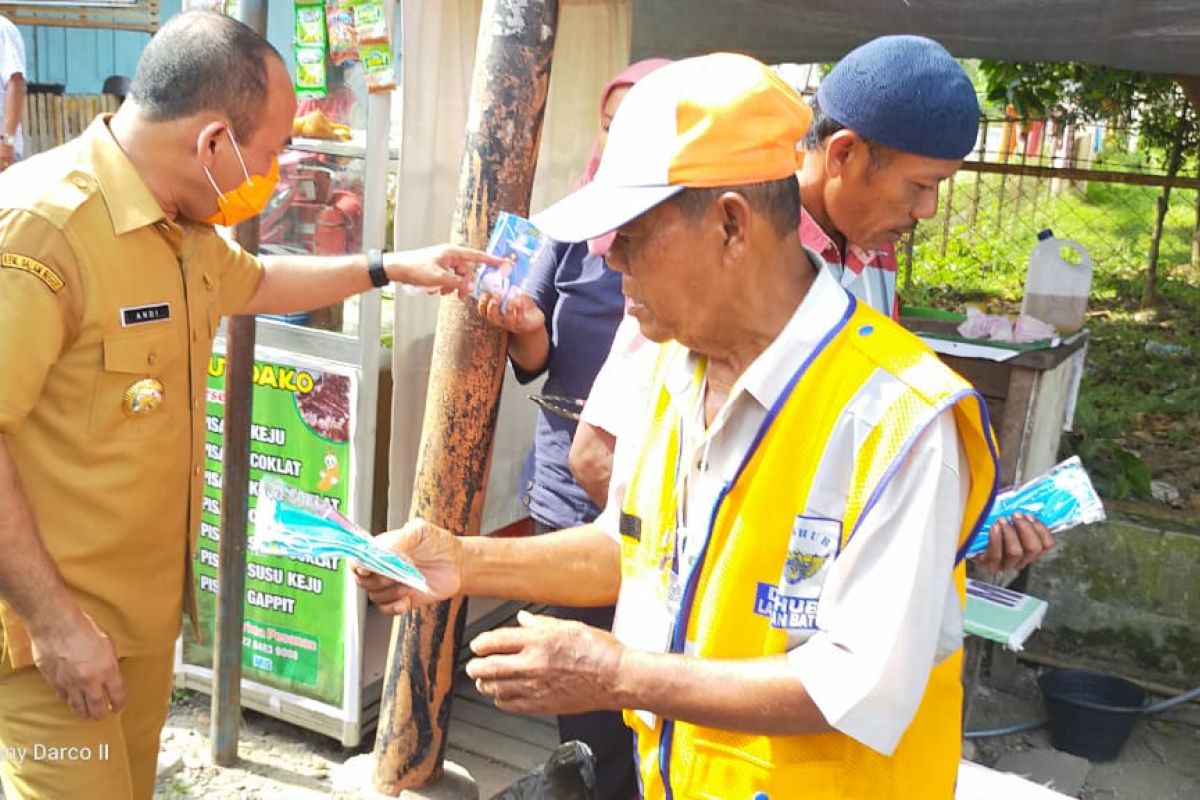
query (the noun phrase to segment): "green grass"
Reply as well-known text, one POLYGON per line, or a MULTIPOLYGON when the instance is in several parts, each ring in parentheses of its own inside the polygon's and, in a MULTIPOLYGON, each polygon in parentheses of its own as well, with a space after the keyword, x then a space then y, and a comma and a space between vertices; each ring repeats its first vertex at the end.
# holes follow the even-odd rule
MULTIPOLYGON (((1159 192, 1157 188, 1093 182, 1051 197, 1048 182, 1034 179, 960 173, 956 178, 952 197, 943 189, 938 217, 918 226, 913 251, 913 286, 905 301, 931 305, 948 296, 954 299, 1020 301, 1027 260, 1039 230, 1050 227, 1058 237, 1076 240, 1088 250, 1095 264, 1093 299, 1116 298, 1141 287, 1159 192), (950 211, 949 233, 943 254, 943 233, 948 199, 950 211)), ((1195 274, 1175 266, 1189 264, 1193 229, 1196 219, 1196 190, 1173 190, 1160 251, 1159 266, 1160 287, 1169 298, 1172 288, 1160 284, 1182 283, 1176 292, 1200 291, 1195 274)))
POLYGON ((1196 215, 1196 192, 1176 189, 1172 196, 1159 258, 1159 303, 1152 309, 1139 308, 1158 192, 1155 188, 1090 182, 1085 189, 1049 197, 1046 184, 1027 179, 1021 183, 1021 202, 1018 210, 1016 178, 1006 179, 1002 202, 999 175, 982 176, 977 211, 972 215, 976 175, 960 174, 956 179, 948 237, 943 248, 944 215, 919 226, 913 248, 912 286, 904 292, 905 302, 961 311, 966 303, 978 303, 991 310, 1016 315, 1022 295, 1027 257, 1041 228, 1052 228, 1056 235, 1077 240, 1089 250, 1095 264, 1087 324, 1092 334, 1073 433, 1064 437, 1063 452, 1080 454, 1102 491, 1112 497, 1146 497, 1151 477, 1171 481, 1186 496, 1200 497, 1200 385, 1197 356, 1200 352, 1200 269, 1189 264, 1196 215), (1192 356, 1164 356, 1147 353, 1146 342, 1178 345, 1191 350, 1192 356), (1036 205, 1033 186, 1041 187, 1036 205))

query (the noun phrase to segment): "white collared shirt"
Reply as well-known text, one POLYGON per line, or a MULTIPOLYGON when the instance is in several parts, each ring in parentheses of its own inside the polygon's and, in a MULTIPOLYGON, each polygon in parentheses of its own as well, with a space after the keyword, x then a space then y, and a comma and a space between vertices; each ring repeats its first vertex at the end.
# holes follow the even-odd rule
MULTIPOLYGON (((8 87, 13 77, 19 74, 23 76, 27 73, 24 41, 18 28, 5 17, 0 16, 0 119, 3 118, 8 87)), ((14 156, 19 159, 23 153, 23 128, 19 123, 15 130, 16 144, 14 148, 14 156)))
MULTIPOLYGON (((952 414, 944 413, 920 438, 846 548, 832 564, 822 590, 816 630, 791 634, 789 657, 810 696, 834 728, 885 754, 893 750, 918 707, 932 665, 962 645, 962 611, 951 575, 969 480, 952 414)), ((682 548, 685 576, 701 550, 719 492, 733 477, 767 415, 794 373, 844 315, 850 298, 830 270, 822 270, 778 338, 746 369, 706 431, 700 414, 703 380, 696 380, 697 355, 690 353, 667 367, 666 387, 684 422, 682 448, 688 463, 682 548)), ((819 471, 828 478, 813 485, 809 498, 827 518, 842 519, 855 447, 891 398, 877 398, 855 403, 836 425, 819 471)), ((620 510, 642 435, 622 435, 617 442, 608 503, 597 523, 615 538, 620 510)), ((808 249, 809 255, 820 268, 819 256, 808 249)))

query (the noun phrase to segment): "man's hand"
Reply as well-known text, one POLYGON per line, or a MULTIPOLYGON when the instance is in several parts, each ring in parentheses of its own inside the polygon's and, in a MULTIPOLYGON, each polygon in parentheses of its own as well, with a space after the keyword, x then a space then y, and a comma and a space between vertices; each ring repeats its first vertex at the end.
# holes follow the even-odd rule
POLYGON ((507 303, 503 303, 501 298, 490 292, 483 294, 478 303, 478 311, 481 317, 491 324, 518 335, 544 330, 545 326, 545 315, 531 297, 519 291, 511 291, 507 303))
POLYGON ((375 538, 375 543, 407 558, 424 574, 431 590, 430 594, 420 592, 388 577, 373 572, 359 565, 354 566, 356 582, 367 591, 369 597, 385 614, 396 615, 406 612, 415 606, 425 606, 457 595, 463 587, 463 560, 462 546, 457 536, 418 518, 410 521, 402 528, 384 533, 375 538))
POLYGON ((476 268, 483 264, 500 264, 503 260, 480 251, 446 244, 420 249, 383 254, 385 272, 391 280, 418 287, 424 287, 442 294, 446 294, 457 291, 464 298, 470 291, 476 268))
POLYGON ((57 693, 79 716, 99 720, 108 714, 122 711, 126 703, 126 691, 111 640, 87 614, 79 612, 46 628, 29 627, 35 665, 57 693))
POLYGON ((1054 548, 1055 538, 1041 521, 1031 515, 1016 513, 1009 519, 998 520, 989 531, 988 549, 973 559, 980 567, 993 571, 1020 570, 1054 548))
POLYGON ((468 663, 466 670, 480 692, 492 698, 498 708, 518 713, 548 713, 567 714, 621 707, 622 703, 617 691, 619 669, 624 647, 611 633, 574 622, 538 616, 522 611, 518 615, 519 627, 506 627, 482 633, 472 641, 471 648, 478 657, 468 663))
POLYGON ((12 165, 15 157, 15 148, 11 145, 0 141, 0 172, 12 165))

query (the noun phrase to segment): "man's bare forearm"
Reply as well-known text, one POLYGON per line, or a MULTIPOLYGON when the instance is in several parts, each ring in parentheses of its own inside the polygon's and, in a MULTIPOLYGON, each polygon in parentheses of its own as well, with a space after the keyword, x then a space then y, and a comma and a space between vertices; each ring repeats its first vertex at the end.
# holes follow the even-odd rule
POLYGON ((1 132, 8 135, 15 135, 22 121, 26 92, 25 80, 21 74, 13 75, 8 85, 5 97, 5 106, 3 110, 3 123, 1 132))
POLYGON ((518 538, 469 537, 463 539, 464 557, 464 593, 569 606, 601 606, 615 603, 620 585, 620 549, 618 543, 594 524, 534 537, 518 538))
POLYGON ((790 735, 828 732, 832 730, 784 656, 737 660, 719 660, 627 650, 622 656, 618 673, 618 704, 624 707, 647 710, 662 717, 718 729, 765 735, 790 735))
POLYGON ((365 254, 356 254, 336 257, 316 256, 263 256, 264 273, 259 288, 242 314, 277 313, 310 310, 332 304, 371 288, 365 254))
POLYGON ((0 554, 0 595, 22 618, 31 629, 49 627, 65 614, 78 610, 78 606, 67 588, 57 567, 44 546, 14 463, 4 438, 0 435, 0 554))

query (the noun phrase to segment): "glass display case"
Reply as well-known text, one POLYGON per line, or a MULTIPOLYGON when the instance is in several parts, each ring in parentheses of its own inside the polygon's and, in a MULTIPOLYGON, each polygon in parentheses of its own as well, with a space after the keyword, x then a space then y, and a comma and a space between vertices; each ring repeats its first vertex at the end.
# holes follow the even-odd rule
MULTIPOLYGON (((386 445, 390 440, 391 359, 382 344, 384 293, 373 289, 330 307, 303 313, 257 318, 250 421, 259 430, 276 432, 251 442, 250 483, 251 506, 257 481, 267 474, 283 475, 299 489, 327 499, 366 529, 379 529, 386 509, 386 445)), ((240 698, 242 705, 333 737, 346 746, 356 746, 377 716, 391 620, 368 606, 343 559, 317 566, 251 550, 246 562, 261 567, 247 579, 240 698), (260 576, 272 574, 284 582, 264 582, 260 576)), ((391 94, 367 94, 355 67, 342 69, 327 98, 301 102, 290 148, 279 158, 280 181, 260 220, 260 253, 331 256, 387 246, 391 94)), ((221 441, 225 410, 224 329, 210 363, 207 411, 208 449, 200 541, 193 566, 202 637, 184 634, 178 642, 176 685, 206 692, 212 690, 212 626, 217 615, 216 590, 220 553, 222 472, 221 441)))
MULTIPOLYGON (((342 147, 340 155, 324 141, 298 139, 280 159, 280 178, 277 188, 261 218, 260 251, 265 254, 339 255, 363 252, 362 232, 364 199, 364 160, 361 150, 356 154, 348 147, 342 147)), ((340 303, 314 311, 268 317, 286 322, 345 333, 344 305, 340 303)))
MULTIPOLYGON (((331 69, 331 87, 327 98, 302 100, 298 107, 291 146, 279 159, 280 181, 261 219, 260 250, 265 254, 339 255, 364 252, 364 214, 367 203, 366 95, 358 65, 331 69)), ((356 299, 308 312, 265 316, 285 323, 355 335, 358 330, 356 299)), ((392 161, 390 152, 384 163, 389 174, 392 161)), ((386 198, 372 197, 375 203, 386 198)))

